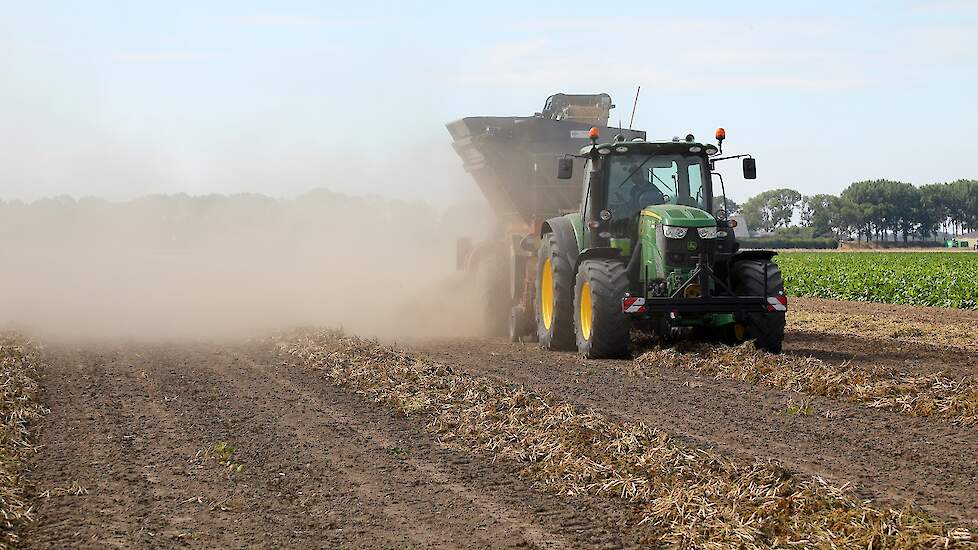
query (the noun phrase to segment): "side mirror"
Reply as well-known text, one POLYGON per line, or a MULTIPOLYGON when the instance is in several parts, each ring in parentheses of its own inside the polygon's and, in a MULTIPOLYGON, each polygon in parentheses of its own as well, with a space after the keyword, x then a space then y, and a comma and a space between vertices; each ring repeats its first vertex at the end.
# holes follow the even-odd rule
POLYGON ((562 157, 557 160, 557 178, 562 180, 571 179, 573 172, 573 158, 569 157, 562 157))
POLYGON ((756 163, 754 158, 743 158, 743 175, 744 179, 756 179, 756 163))

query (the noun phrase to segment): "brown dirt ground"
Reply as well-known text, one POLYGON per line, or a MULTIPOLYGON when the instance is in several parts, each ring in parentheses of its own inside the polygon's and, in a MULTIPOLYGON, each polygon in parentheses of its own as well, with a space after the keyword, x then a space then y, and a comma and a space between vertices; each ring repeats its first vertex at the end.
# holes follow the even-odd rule
POLYGON ((44 447, 32 464, 28 481, 37 492, 78 482, 88 493, 42 499, 38 523, 24 535, 30 547, 256 547, 391 548, 414 547, 516 548, 629 547, 637 543, 624 524, 631 522, 630 510, 596 499, 564 499, 533 490, 510 466, 443 448, 412 418, 405 418, 331 383, 305 367, 289 364, 257 346, 179 345, 135 345, 51 349, 44 379, 46 400, 53 405, 38 438, 44 447), (216 462, 202 467, 192 457, 222 440, 237 447, 232 459, 245 464, 245 471, 231 479, 216 462))
MULTIPOLYGON (((914 418, 893 412, 870 409, 861 404, 825 398, 812 398, 813 416, 786 415, 787 404, 803 398, 798 393, 754 386, 741 381, 700 376, 684 370, 664 370, 642 377, 630 362, 585 360, 572 353, 543 352, 533 344, 512 344, 502 341, 430 342, 414 346, 439 360, 463 365, 470 371, 529 386, 626 420, 642 421, 705 446, 750 459, 777 459, 798 472, 820 475, 837 484, 850 483, 859 495, 899 508, 910 501, 939 516, 978 526, 978 463, 978 433, 973 429, 931 418, 914 418)), ((941 372, 953 376, 978 375, 978 352, 943 345, 805 330, 787 333, 785 353, 816 357, 831 363, 882 364, 905 372, 941 372)), ((913 318, 939 326, 974 322, 978 327, 978 312, 826 301, 793 299, 792 307, 808 312, 834 312, 842 308, 867 318, 913 318)))
MULTIPOLYGON (((416 418, 399 415, 255 344, 126 344, 51 346, 42 375, 44 404, 52 410, 37 431, 40 448, 26 480, 36 493, 77 482, 87 493, 39 498, 39 521, 24 534, 29 547, 454 547, 634 547, 641 535, 628 526, 635 512, 613 499, 554 496, 534 489, 512 466, 440 446, 416 418), (193 459, 197 452, 223 440, 237 447, 232 459, 245 464, 245 471, 229 479, 221 465, 193 459)), ((471 373, 486 374, 511 383, 523 383, 563 400, 590 405, 617 418, 644 421, 692 442, 751 460, 777 459, 796 471, 820 475, 837 484, 851 483, 859 494, 898 507, 911 501, 945 519, 978 526, 978 432, 935 419, 915 418, 830 399, 813 399, 813 416, 788 416, 785 405, 799 395, 665 368, 643 376, 627 361, 586 361, 571 353, 544 353, 534 345, 475 339, 420 343, 410 346, 471 373)), ((789 332, 785 351, 835 361, 871 362, 965 374, 978 369, 978 352, 928 343, 805 331, 789 332)), ((914 316, 936 324, 977 322, 978 313, 844 303, 865 316, 914 316)), ((797 299, 792 305, 808 312, 834 312, 839 303, 797 299)))
POLYGON ((790 298, 790 307, 813 321, 790 330, 787 336, 786 353, 806 355, 833 362, 849 360, 857 364, 881 364, 899 371, 916 372, 923 374, 941 372, 950 377, 978 376, 978 311, 802 298, 790 298), (841 315, 847 317, 850 327, 836 322, 841 315))

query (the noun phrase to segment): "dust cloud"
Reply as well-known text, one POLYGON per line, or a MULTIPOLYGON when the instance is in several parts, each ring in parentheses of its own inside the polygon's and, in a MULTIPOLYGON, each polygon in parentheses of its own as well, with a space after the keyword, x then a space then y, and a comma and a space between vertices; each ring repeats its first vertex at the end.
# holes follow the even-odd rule
POLYGON ((439 209, 427 204, 373 196, 355 197, 318 189, 292 199, 276 199, 254 194, 194 196, 156 195, 123 202, 62 197, 31 202, 0 201, 0 327, 16 327, 45 339, 114 338, 163 339, 245 337, 300 326, 335 326, 353 333, 390 339, 477 335, 482 327, 473 303, 475 294, 468 281, 455 270, 455 242, 458 235, 483 236, 492 222, 486 206, 478 201, 439 209))

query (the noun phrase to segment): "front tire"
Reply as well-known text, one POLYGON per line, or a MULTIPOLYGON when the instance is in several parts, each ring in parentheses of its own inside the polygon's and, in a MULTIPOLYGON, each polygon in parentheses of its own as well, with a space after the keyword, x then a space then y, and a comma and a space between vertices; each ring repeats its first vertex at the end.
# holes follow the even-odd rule
MULTIPOLYGON (((735 291, 738 296, 757 296, 772 297, 784 294, 784 283, 779 267, 776 263, 768 261, 744 260, 734 264, 733 272, 735 285, 735 291)), ((748 313, 744 324, 734 327, 735 339, 740 340, 752 340, 757 348, 772 353, 782 353, 786 320, 785 311, 770 311, 759 313, 748 313)))
POLYGON ((550 232, 543 237, 538 251, 536 283, 534 305, 538 340, 543 348, 555 351, 569 351, 574 349, 574 320, 573 305, 574 279, 573 268, 560 248, 555 236, 550 232))
POLYGON ((574 306, 577 350, 589 359, 625 358, 630 355, 629 347, 631 322, 629 318, 622 310, 622 300, 629 287, 627 269, 621 261, 602 259, 584 260, 580 266, 576 279, 574 306))

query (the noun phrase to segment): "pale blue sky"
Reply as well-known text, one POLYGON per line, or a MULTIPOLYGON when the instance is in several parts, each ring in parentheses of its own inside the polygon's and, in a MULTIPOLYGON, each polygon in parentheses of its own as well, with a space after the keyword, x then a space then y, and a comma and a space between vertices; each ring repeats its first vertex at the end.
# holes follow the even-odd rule
POLYGON ((551 92, 610 92, 619 106, 614 116, 627 120, 636 85, 643 87, 635 125, 662 139, 691 132, 705 139, 720 124, 728 131, 727 151, 749 151, 758 158, 759 180, 728 179, 728 193, 738 201, 763 189, 790 185, 806 194, 839 191, 853 180, 884 177, 920 184, 978 175, 978 0, 919 2, 822 2, 799 8, 783 2, 486 2, 482 3, 276 2, 17 2, 0 0, 0 197, 29 199, 65 193, 122 199, 150 192, 258 192, 287 197, 321 186, 349 193, 384 193, 442 204, 475 192, 450 147, 444 122, 472 114, 532 114, 551 92))

